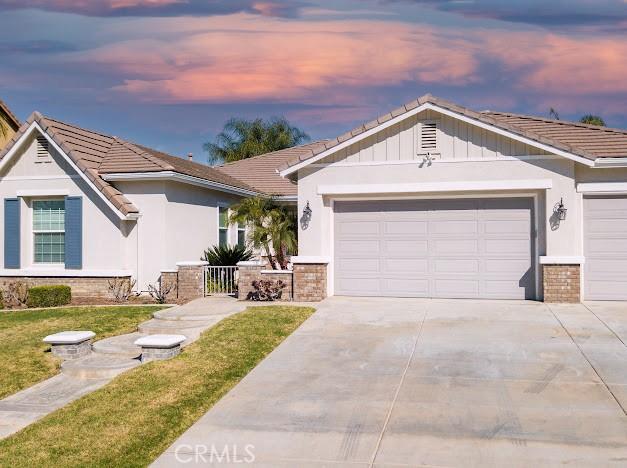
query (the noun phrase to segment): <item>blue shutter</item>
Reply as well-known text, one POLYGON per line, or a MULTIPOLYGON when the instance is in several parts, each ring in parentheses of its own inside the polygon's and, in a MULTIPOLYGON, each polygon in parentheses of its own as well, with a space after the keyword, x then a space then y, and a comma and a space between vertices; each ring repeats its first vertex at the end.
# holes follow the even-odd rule
POLYGON ((65 267, 68 269, 82 269, 82 197, 65 197, 65 267))
POLYGON ((4 267, 8 269, 20 269, 20 201, 17 197, 16 199, 4 199, 4 267))

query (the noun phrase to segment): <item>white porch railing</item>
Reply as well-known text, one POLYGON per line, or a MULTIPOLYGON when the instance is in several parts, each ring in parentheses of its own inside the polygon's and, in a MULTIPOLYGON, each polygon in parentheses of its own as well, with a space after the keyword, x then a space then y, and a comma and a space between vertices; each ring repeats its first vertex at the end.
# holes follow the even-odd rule
POLYGON ((237 293, 238 271, 238 266, 207 266, 205 269, 205 295, 233 295, 237 293))

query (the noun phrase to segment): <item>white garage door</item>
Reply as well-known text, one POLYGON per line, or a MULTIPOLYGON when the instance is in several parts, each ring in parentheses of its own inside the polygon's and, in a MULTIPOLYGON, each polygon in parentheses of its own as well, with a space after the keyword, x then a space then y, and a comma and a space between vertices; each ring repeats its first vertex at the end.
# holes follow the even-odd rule
POLYGON ((354 202, 335 202, 335 295, 411 297, 531 299, 535 297, 533 222, 533 201, 527 198, 500 198, 496 199, 414 200, 354 202))
POLYGON ((586 300, 627 300, 627 198, 623 197, 584 198, 584 250, 586 262, 584 269, 584 294, 586 300))

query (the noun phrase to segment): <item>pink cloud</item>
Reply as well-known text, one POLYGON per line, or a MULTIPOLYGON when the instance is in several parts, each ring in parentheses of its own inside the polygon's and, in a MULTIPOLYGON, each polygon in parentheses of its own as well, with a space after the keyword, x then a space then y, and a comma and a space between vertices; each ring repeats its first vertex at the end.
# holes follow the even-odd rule
POLYGON ((618 37, 581 37, 575 38, 551 34, 520 33, 510 35, 506 43, 500 37, 490 37, 487 42, 488 50, 511 71, 519 74, 518 87, 555 94, 612 93, 627 93, 627 59, 627 42, 618 37))
POLYGON ((262 100, 339 103, 351 103, 352 87, 395 85, 400 82, 419 81, 429 83, 445 81, 451 84, 465 84, 475 80, 478 63, 470 52, 474 47, 470 41, 442 37, 434 29, 398 23, 375 21, 287 21, 274 18, 235 15, 218 20, 205 19, 205 32, 193 32, 168 42, 153 40, 133 40, 106 46, 78 56, 79 60, 114 68, 127 77, 116 89, 150 100, 185 102, 222 102, 262 100))

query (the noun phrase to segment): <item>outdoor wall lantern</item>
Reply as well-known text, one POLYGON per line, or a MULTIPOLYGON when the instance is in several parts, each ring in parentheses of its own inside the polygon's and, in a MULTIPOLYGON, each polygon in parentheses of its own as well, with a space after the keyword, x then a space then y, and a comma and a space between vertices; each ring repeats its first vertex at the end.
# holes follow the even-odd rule
POLYGON ((557 203, 554 207, 554 212, 557 218, 561 221, 565 220, 566 219, 567 211, 563 203, 563 199, 561 198, 559 203, 557 203))
POLYGON ((303 210, 302 216, 300 220, 301 225, 302 229, 307 229, 312 216, 312 209, 311 209, 309 201, 307 201, 306 205, 303 210))

